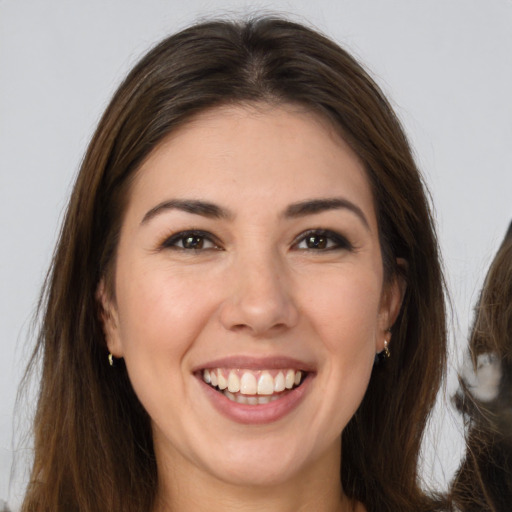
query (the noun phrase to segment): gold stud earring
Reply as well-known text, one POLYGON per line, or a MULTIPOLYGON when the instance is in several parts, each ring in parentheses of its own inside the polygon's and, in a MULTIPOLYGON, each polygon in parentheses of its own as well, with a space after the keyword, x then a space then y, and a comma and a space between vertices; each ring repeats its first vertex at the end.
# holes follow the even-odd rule
POLYGON ((388 340, 385 339, 384 341, 384 345, 383 354, 386 359, 388 359, 389 358, 391 354, 389 349, 388 347, 389 343, 388 340))
MULTIPOLYGON (((389 341, 386 339, 384 339, 384 346, 383 350, 375 354, 374 365, 377 366, 383 364, 385 360, 390 358, 391 354, 389 348, 389 341)), ((391 332, 391 330, 387 328, 386 332, 391 332)))
POLYGON ((110 366, 113 367, 114 365, 114 358, 111 352, 110 354, 109 352, 108 357, 108 361, 110 366))

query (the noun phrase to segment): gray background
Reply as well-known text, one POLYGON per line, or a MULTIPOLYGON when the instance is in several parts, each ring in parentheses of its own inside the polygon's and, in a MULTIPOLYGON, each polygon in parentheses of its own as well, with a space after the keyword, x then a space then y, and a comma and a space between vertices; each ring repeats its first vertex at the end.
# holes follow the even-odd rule
MULTIPOLYGON (((0 375, 0 496, 16 508, 23 484, 28 441, 22 442, 34 396, 29 394, 14 411, 18 383, 33 340, 28 327, 53 248, 71 184, 94 126, 120 80, 137 59, 156 41, 197 19, 213 14, 244 14, 260 10, 294 15, 296 20, 307 20, 353 52, 365 63, 391 100, 408 133, 433 198, 453 306, 451 370, 446 395, 452 393, 471 314, 483 276, 512 216, 512 0, 312 0, 256 2, 247 1, 105 0, 70 1, 58 0, 0 0, 0 332, 1 340, 0 375), (9 487, 11 463, 16 457, 18 470, 9 487)), ((441 400, 424 447, 423 474, 427 485, 444 487, 458 464, 461 449, 460 422, 445 398, 441 400)))

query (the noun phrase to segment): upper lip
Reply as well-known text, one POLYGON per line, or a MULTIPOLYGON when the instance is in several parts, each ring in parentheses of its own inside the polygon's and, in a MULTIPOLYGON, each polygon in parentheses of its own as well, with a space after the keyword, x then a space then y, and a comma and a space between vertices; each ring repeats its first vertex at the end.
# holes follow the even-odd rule
POLYGON ((314 371, 314 365, 310 363, 286 356, 281 355, 261 357, 256 357, 241 355, 234 355, 209 361, 197 366, 192 370, 195 372, 206 369, 221 368, 230 368, 254 370, 277 369, 292 369, 310 372, 314 371))

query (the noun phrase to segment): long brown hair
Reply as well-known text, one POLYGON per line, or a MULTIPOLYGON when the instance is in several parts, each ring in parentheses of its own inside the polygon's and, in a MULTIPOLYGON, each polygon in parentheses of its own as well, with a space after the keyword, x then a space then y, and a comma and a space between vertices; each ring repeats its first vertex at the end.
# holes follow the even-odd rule
POLYGON ((490 267, 476 307, 469 345, 473 366, 477 368, 479 357, 484 356, 500 378, 493 396, 483 398, 478 391, 478 381, 470 386, 462 376, 460 389, 455 398, 455 404, 464 415, 468 425, 466 436, 466 454, 452 484, 452 500, 460 512, 509 512, 512 502, 512 224, 490 267))
POLYGON ((42 325, 33 361, 42 360, 42 379, 35 423, 35 459, 22 511, 132 511, 151 510, 156 490, 157 474, 148 417, 135 396, 123 364, 111 370, 94 294, 102 277, 111 291, 115 251, 131 180, 146 157, 169 134, 198 113, 220 105, 266 102, 272 105, 297 103, 329 119, 364 163, 373 190, 386 278, 390 279, 400 272, 395 259, 405 258, 407 287, 400 316, 393 327, 392 358, 375 368, 364 401, 343 433, 341 480, 346 494, 364 503, 369 512, 433 510, 434 504, 420 489, 417 472, 418 455, 425 424, 431 411, 445 366, 445 325, 444 288, 434 227, 422 182, 398 119, 375 83, 349 54, 327 38, 306 27, 277 18, 258 18, 246 22, 214 21, 193 26, 161 42, 138 63, 119 88, 101 120, 88 149, 73 190, 41 304, 42 325))

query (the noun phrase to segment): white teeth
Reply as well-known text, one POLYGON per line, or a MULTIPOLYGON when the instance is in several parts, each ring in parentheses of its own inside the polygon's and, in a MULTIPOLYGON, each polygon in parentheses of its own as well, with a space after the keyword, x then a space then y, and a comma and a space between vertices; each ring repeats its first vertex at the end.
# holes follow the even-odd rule
POLYGON ((235 401, 235 395, 234 395, 227 390, 224 390, 224 394, 229 400, 234 401, 235 401))
POLYGON ((218 383, 217 385, 220 390, 223 390, 227 388, 228 387, 228 383, 225 378, 221 371, 219 371, 217 375, 218 379, 218 383))
POLYGON ((240 381, 240 380, 234 371, 230 371, 228 379, 228 386, 227 384, 228 390, 232 393, 234 393, 240 391, 240 386, 241 388, 240 381))
POLYGON ((255 395, 257 392, 257 382, 255 377, 252 373, 248 372, 244 372, 241 379, 240 390, 242 394, 249 395, 255 395))
POLYGON ((238 394, 234 396, 237 403, 243 404, 247 404, 247 397, 243 395, 239 394, 238 394))
POLYGON ((274 381, 272 377, 268 372, 264 371, 261 375, 258 381, 257 392, 258 395, 272 395, 274 391, 274 381))
POLYGON ((231 400, 241 403, 254 405, 259 404, 266 403, 270 400, 278 399, 283 391, 290 390, 295 386, 299 385, 303 379, 303 372, 298 370, 291 369, 278 371, 274 378, 272 375, 272 370, 256 370, 258 371, 231 369, 228 374, 228 369, 217 368, 203 370, 202 375, 204 382, 223 391, 226 396, 231 400))
POLYGON ((239 394, 235 395, 231 393, 227 389, 222 393, 230 400, 241 404, 250 405, 258 405, 267 404, 278 399, 278 396, 246 396, 239 394))
POLYGON ((286 374, 285 381, 285 385, 286 389, 290 389, 293 387, 295 380, 295 372, 292 370, 288 370, 286 374))
POLYGON ((282 372, 279 372, 275 378, 274 381, 274 391, 276 392, 280 392, 285 390, 285 380, 284 376, 282 372))

